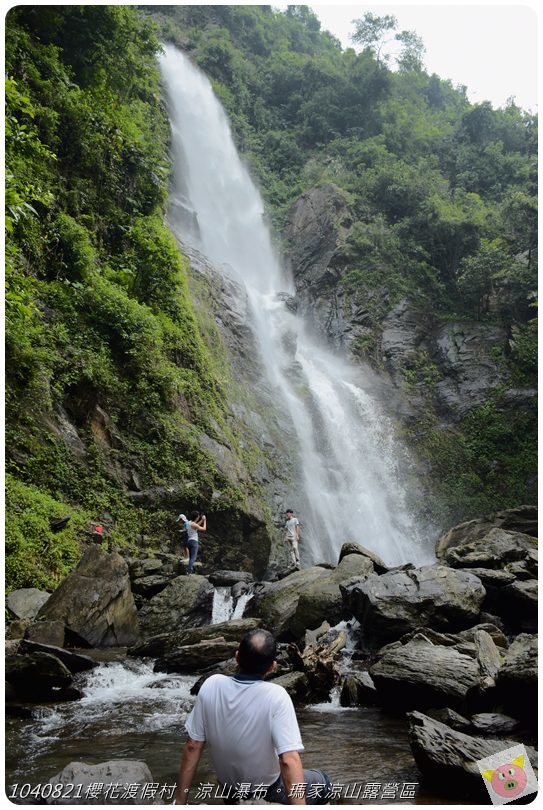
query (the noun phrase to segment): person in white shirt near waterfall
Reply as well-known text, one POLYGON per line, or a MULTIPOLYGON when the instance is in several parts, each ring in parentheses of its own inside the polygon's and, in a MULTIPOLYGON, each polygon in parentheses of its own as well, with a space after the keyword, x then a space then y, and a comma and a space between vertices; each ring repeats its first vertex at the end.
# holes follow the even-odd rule
POLYGON ((291 561, 296 569, 300 569, 300 557, 299 553, 300 531, 300 524, 292 509, 287 509, 286 512, 285 535, 284 540, 288 547, 291 561))
POLYGON ((277 805, 328 804, 331 794, 332 784, 326 772, 315 769, 304 769, 300 755, 304 748, 292 700, 284 687, 266 679, 276 669, 277 646, 273 635, 265 629, 256 628, 243 635, 236 656, 239 672, 235 675, 213 674, 204 681, 197 696, 194 707, 185 724, 188 740, 183 747, 174 804, 188 804, 189 794, 204 747, 207 743, 211 763, 217 777, 225 803, 236 805, 248 799, 262 800, 277 805))

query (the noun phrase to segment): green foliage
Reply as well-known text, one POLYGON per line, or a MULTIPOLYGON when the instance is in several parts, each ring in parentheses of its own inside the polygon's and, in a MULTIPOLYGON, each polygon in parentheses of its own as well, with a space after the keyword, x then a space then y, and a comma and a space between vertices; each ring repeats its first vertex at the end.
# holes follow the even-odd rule
POLYGON ((499 391, 484 404, 472 410, 456 426, 447 428, 431 420, 426 424, 417 425, 415 438, 421 455, 428 463, 428 508, 436 522, 442 526, 453 525, 471 516, 479 516, 501 509, 513 507, 525 502, 537 502, 536 472, 537 468, 537 443, 533 440, 537 427, 537 406, 535 402, 516 408, 507 405, 499 391))
POLYGON ((6 475, 6 498, 5 547, 6 555, 5 576, 6 591, 10 591, 18 588, 31 587, 53 590, 60 581, 71 569, 79 557, 81 540, 88 526, 89 514, 80 509, 75 509, 64 502, 58 501, 36 488, 18 481, 12 475, 6 475), (67 516, 71 519, 62 531, 55 533, 50 529, 50 522, 67 516))
MULTIPOLYGON (((133 470, 145 488, 192 481, 192 493, 211 493, 218 479, 214 463, 199 445, 199 431, 213 432, 223 420, 223 393, 188 296, 187 265, 163 219, 169 171, 167 156, 169 132, 161 99, 156 54, 159 48, 153 24, 130 7, 16 7, 8 13, 6 37, 6 161, 8 184, 6 223, 8 238, 6 264, 6 464, 14 491, 28 493, 26 522, 14 524, 9 546, 11 585, 52 586, 77 558, 78 545, 49 544, 41 515, 54 507, 94 517, 107 510, 116 522, 110 539, 118 545, 131 545, 141 532, 159 536, 164 528, 126 498, 126 470, 133 470), (49 546, 42 571, 32 557, 42 541, 49 546)), ((9 499, 8 516, 17 503, 9 499)))
POLYGON ((513 324, 510 344, 512 352, 513 368, 513 376, 517 378, 515 382, 520 385, 532 386, 537 378, 538 364, 538 321, 535 317, 524 324, 513 324))

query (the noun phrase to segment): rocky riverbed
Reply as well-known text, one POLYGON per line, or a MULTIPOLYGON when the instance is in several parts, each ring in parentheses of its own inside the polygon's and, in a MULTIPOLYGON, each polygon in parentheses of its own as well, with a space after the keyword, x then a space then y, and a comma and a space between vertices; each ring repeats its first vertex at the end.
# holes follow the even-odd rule
MULTIPOLYGON (((29 589, 9 594, 6 651, 7 711, 10 718, 30 719, 40 705, 65 705, 82 700, 81 680, 98 665, 97 650, 127 648, 127 660, 150 662, 157 678, 191 676, 191 696, 211 672, 234 672, 234 651, 245 629, 261 625, 273 631, 281 645, 277 678, 303 713, 336 695, 337 708, 370 711, 386 723, 403 722, 417 789, 415 795, 392 798, 409 803, 420 801, 427 790, 444 802, 487 803, 488 794, 476 761, 522 743, 535 770, 537 763, 537 515, 534 507, 521 507, 457 526, 437 541, 435 564, 389 568, 377 555, 357 544, 345 543, 336 565, 317 565, 294 572, 277 572, 273 581, 256 582, 248 572, 206 571, 187 577, 174 554, 134 559, 92 544, 77 566, 52 595, 29 589), (230 593, 230 617, 211 624, 217 588, 230 593), (237 603, 243 607, 241 618, 230 618, 237 603)), ((82 766, 66 761, 64 774, 40 773, 40 782, 88 784, 114 780, 142 786, 157 780, 145 762, 128 757, 101 763, 94 758, 82 766)), ((360 720, 360 738, 367 750, 379 753, 379 739, 370 739, 360 720)), ((135 791, 133 803, 154 803, 161 797, 145 797, 135 791)), ((121 803, 119 796, 103 795, 95 803, 121 803)), ((67 803, 52 791, 46 803, 67 803)), ((356 725, 349 717, 350 732, 356 739, 356 725)))

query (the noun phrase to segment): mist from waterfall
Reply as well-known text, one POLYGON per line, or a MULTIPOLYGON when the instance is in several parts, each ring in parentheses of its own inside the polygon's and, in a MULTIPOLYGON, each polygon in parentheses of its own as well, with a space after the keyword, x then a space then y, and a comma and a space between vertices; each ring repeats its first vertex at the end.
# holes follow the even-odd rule
POLYGON ((284 507, 293 507, 302 525, 301 563, 336 562, 343 542, 357 541, 381 556, 388 565, 429 562, 432 554, 416 519, 410 516, 403 477, 410 457, 394 437, 394 427, 374 392, 371 370, 351 364, 314 339, 303 320, 287 307, 284 298, 295 294, 294 283, 276 253, 265 217, 263 201, 233 143, 229 122, 206 76, 174 47, 166 44, 160 63, 171 121, 173 170, 170 224, 181 242, 188 242, 211 260, 216 268, 245 287, 251 324, 268 384, 279 409, 288 415, 295 440, 291 449, 301 478, 284 507), (193 210, 192 227, 187 226, 186 210, 193 210), (182 221, 175 212, 185 211, 182 221))

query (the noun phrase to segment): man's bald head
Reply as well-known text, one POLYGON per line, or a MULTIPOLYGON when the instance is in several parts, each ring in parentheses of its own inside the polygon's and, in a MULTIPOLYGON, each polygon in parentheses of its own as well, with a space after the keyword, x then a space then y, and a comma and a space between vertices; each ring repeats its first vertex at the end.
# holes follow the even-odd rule
POLYGON ((276 658, 277 652, 275 639, 271 633, 261 628, 256 628, 246 633, 241 642, 238 651, 237 658, 240 669, 244 674, 264 675, 271 667, 276 658))

